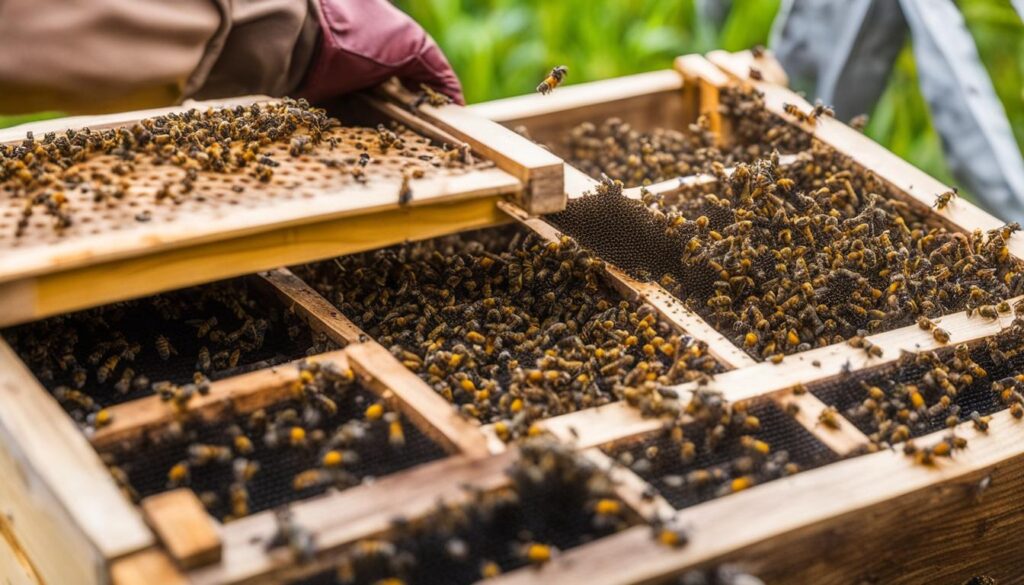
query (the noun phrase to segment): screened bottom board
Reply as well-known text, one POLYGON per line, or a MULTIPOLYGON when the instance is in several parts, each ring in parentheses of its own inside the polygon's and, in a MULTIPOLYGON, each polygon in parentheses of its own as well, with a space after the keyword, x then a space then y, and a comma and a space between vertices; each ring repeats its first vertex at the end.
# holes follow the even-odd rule
MULTIPOLYGON (((830 380, 810 386, 809 390, 826 404, 833 405, 859 429, 867 435, 878 431, 877 423, 870 416, 854 416, 853 410, 868 397, 866 390, 861 386, 861 382, 878 386, 887 392, 898 384, 920 384, 922 377, 930 368, 912 363, 906 364, 893 363, 879 368, 850 373, 839 379, 830 380)), ((983 344, 971 350, 971 358, 987 371, 987 377, 976 378, 971 386, 959 393, 953 402, 961 407, 959 418, 961 422, 969 419, 973 410, 984 416, 1006 408, 991 387, 992 382, 1024 371, 1024 354, 1014 356, 1007 362, 997 366, 983 344)), ((925 416, 915 425, 910 425, 911 435, 915 437, 946 429, 947 412, 936 416, 925 416)), ((946 364, 952 359, 952 348, 947 348, 939 354, 946 364)))
MULTIPOLYGON (((260 470, 248 484, 250 513, 255 513, 324 493, 329 488, 322 486, 295 491, 293 484, 294 475, 306 470, 317 468, 320 463, 320 452, 315 446, 300 448, 281 446, 275 449, 264 444, 263 437, 247 432, 255 449, 247 458, 260 464, 260 470)), ((166 491, 168 487, 168 472, 173 465, 188 458, 188 446, 192 443, 231 445, 223 430, 233 422, 245 430, 248 417, 242 416, 233 420, 199 425, 186 430, 195 432, 195 440, 180 439, 157 442, 150 440, 141 445, 133 445, 129 451, 114 452, 140 498, 166 491)), ((359 461, 342 467, 360 481, 366 481, 444 457, 446 452, 407 420, 403 420, 405 446, 393 447, 389 444, 387 423, 376 424, 370 431, 370 436, 355 448, 359 455, 359 461)), ((192 467, 190 486, 197 494, 211 490, 220 496, 216 504, 208 510, 216 517, 223 520, 230 512, 227 487, 233 482, 232 463, 192 467)), ((347 403, 339 403, 338 414, 325 420, 321 426, 328 435, 347 421, 361 417, 367 406, 375 401, 374 395, 359 389, 347 403)), ((268 416, 293 405, 283 404, 268 410, 268 416)))
MULTIPOLYGON (((246 325, 224 301, 239 300, 253 320, 265 319, 268 324, 260 345, 250 351, 242 351, 237 366, 231 367, 222 360, 205 373, 215 380, 305 357, 310 352, 319 353, 337 348, 332 342, 322 338, 315 339, 305 324, 276 302, 263 299, 245 279, 235 279, 85 311, 13 328, 3 333, 47 389, 52 391, 62 385, 74 388, 72 370, 61 371, 54 362, 61 357, 53 355, 58 349, 48 345, 46 357, 39 358, 28 341, 37 335, 41 338, 55 334, 54 343, 64 342, 69 335, 77 335, 74 354, 87 373, 87 381, 82 390, 96 401, 99 408, 121 403, 153 394, 149 387, 130 390, 123 394, 114 388, 127 367, 154 383, 160 381, 182 384, 192 382, 201 348, 206 345, 212 357, 222 351, 230 352, 240 344, 227 342, 213 343, 208 337, 198 338, 199 324, 212 318, 217 318, 216 328, 228 335, 246 325), (100 384, 97 372, 99 365, 89 364, 88 357, 102 347, 98 344, 115 340, 119 332, 127 343, 138 343, 140 350, 134 361, 122 358, 109 378, 100 384), (156 349, 156 338, 161 335, 167 337, 173 350, 168 360, 163 360, 156 349)), ((240 339, 252 341, 252 335, 246 332, 240 339)), ((104 360, 116 351, 109 350, 102 353, 104 360)))
MULTIPOLYGON (((616 459, 627 451, 637 462, 645 458, 645 450, 652 446, 658 447, 658 453, 648 466, 633 466, 634 472, 650 484, 677 510, 716 498, 716 491, 727 483, 730 477, 719 483, 712 483, 696 488, 684 485, 675 486, 666 481, 666 476, 682 476, 694 470, 712 468, 726 464, 743 453, 738 436, 730 437, 712 453, 698 443, 697 456, 688 466, 680 461, 677 445, 666 434, 660 433, 643 441, 605 450, 606 454, 616 459)), ((838 459, 837 455, 773 403, 765 401, 759 401, 751 405, 750 413, 759 418, 762 427, 752 436, 769 444, 773 452, 786 451, 789 455, 789 460, 799 465, 801 471, 825 465, 838 459)), ((759 484, 762 479, 755 474, 755 479, 759 484)))

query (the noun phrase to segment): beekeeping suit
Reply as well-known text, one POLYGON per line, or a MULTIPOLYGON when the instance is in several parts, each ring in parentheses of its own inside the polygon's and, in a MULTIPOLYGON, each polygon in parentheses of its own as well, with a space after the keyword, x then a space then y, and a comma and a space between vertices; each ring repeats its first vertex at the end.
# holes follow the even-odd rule
MULTIPOLYGON (((771 45, 795 88, 834 106, 838 118, 848 120, 855 115, 870 112, 885 88, 891 70, 909 31, 922 93, 929 107, 933 123, 940 136, 947 161, 954 175, 994 214, 1009 221, 1024 221, 1024 162, 1003 108, 996 95, 963 18, 953 0, 785 0, 774 24, 771 45)), ((1024 0, 1013 0, 1018 13, 1024 14, 1024 0)))
POLYGON ((187 98, 206 99, 250 94, 291 95, 316 101, 374 85, 395 75, 415 89, 424 82, 462 103, 460 82, 434 41, 419 25, 385 0, 101 0, 59 0, 43 3, 31 0, 0 0, 0 114, 54 110, 79 113, 134 109, 173 104, 187 98))

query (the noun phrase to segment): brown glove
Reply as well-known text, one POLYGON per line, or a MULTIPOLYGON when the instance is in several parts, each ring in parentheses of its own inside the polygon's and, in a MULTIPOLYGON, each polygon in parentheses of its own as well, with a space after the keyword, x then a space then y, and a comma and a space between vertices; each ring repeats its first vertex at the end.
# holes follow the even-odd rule
POLYGON ((420 84, 426 84, 450 97, 457 103, 464 104, 460 82, 447 60, 433 39, 412 19, 385 0, 320 0, 322 40, 308 72, 296 94, 313 102, 323 101, 339 95, 374 86, 394 76, 411 90, 418 91, 420 84))

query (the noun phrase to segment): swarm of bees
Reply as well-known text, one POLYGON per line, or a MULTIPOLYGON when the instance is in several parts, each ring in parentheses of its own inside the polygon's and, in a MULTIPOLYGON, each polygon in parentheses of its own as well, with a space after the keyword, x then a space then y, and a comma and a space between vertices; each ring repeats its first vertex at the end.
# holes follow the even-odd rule
MULTIPOLYGON (((229 183, 235 203, 240 196, 252 201, 272 200, 278 195, 288 195, 289 177, 275 179, 282 169, 294 170, 292 159, 301 159, 307 170, 315 168, 327 176, 363 184, 375 174, 383 175, 376 165, 384 159, 401 166, 414 179, 433 169, 466 166, 462 153, 452 157, 447 150, 397 124, 377 128, 347 127, 304 101, 287 99, 281 101, 200 111, 196 109, 145 119, 126 127, 96 131, 87 129, 45 134, 41 139, 30 132, 20 144, 0 145, 0 187, 9 194, 1 205, 11 208, 11 237, 22 242, 33 235, 32 243, 55 240, 71 235, 88 234, 97 221, 140 223, 174 220, 178 206, 213 208, 222 204, 216 195, 229 183), (50 218, 49 222, 34 220, 41 212, 50 218)), ((434 93, 429 99, 434 104, 443 95, 434 93)))
MULTIPOLYGON (((714 166, 719 182, 691 192, 645 197, 643 203, 622 197, 620 188, 606 182, 592 195, 569 201, 568 210, 549 217, 554 224, 603 258, 640 277, 658 280, 692 309, 758 359, 780 359, 784 355, 914 323, 920 317, 933 318, 963 309, 982 311, 991 316, 1000 300, 1024 293, 1024 277, 1006 244, 1018 224, 967 234, 952 232, 897 198, 885 195, 889 189, 872 175, 856 169, 849 160, 822 145, 814 145, 803 163, 780 168, 777 156, 738 166, 730 176, 722 166, 714 166)), ((933 334, 941 341, 949 335, 938 327, 933 334)), ((865 347, 873 355, 877 348, 865 347)))
POLYGON ((210 381, 336 348, 332 342, 318 334, 311 334, 298 318, 286 311, 268 311, 261 299, 253 294, 244 281, 231 281, 119 303, 8 329, 3 335, 34 373, 75 419, 91 428, 100 428, 111 421, 104 407, 156 392, 176 410, 185 410, 191 397, 208 392, 210 381), (285 339, 292 347, 280 347, 285 339))
POLYGON ((365 540, 354 545, 341 559, 334 576, 339 583, 472 583, 523 566, 545 564, 564 550, 598 537, 622 530, 637 521, 614 493, 611 481, 603 471, 568 447, 542 437, 521 442, 519 457, 508 470, 509 485, 495 491, 479 491, 469 487, 461 503, 440 503, 434 511, 420 518, 396 520, 389 538, 365 540))
POLYGON ((605 175, 614 180, 619 180, 630 186, 643 185, 709 171, 716 162, 728 166, 743 162, 750 162, 769 155, 774 149, 784 153, 801 152, 809 147, 809 137, 768 112, 761 94, 753 90, 728 89, 721 92, 722 116, 730 121, 734 145, 728 148, 718 146, 707 116, 702 116, 685 131, 661 128, 640 132, 618 118, 611 118, 600 124, 586 122, 571 130, 566 139, 569 162, 595 179, 605 175))
MULTIPOLYGON (((514 230, 497 230, 400 246, 297 268, 296 272, 450 402, 455 403, 463 414, 494 426, 502 439, 528 434, 535 420, 608 403, 626 397, 627 389, 647 382, 668 384, 692 380, 712 374, 720 368, 702 344, 673 330, 651 307, 623 300, 602 281, 602 264, 568 237, 550 243, 514 230)), ((649 399, 643 408, 653 409, 657 406, 649 399)))
MULTIPOLYGON (((298 366, 299 374, 287 399, 270 407, 216 422, 178 420, 139 443, 119 445, 103 455, 128 497, 135 499, 181 486, 192 487, 212 514, 227 521, 334 489, 345 489, 377 475, 386 474, 444 456, 445 452, 401 416, 359 386, 351 370, 344 370, 332 362, 303 361, 298 366)), ((279 509, 280 535, 270 546, 288 546, 301 558, 312 545, 303 533, 289 523, 287 510, 279 509)))

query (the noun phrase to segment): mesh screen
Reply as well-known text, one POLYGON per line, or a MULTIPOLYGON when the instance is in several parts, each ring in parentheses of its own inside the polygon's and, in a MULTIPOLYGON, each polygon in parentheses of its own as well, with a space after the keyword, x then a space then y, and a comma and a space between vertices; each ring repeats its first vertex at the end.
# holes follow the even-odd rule
MULTIPOLYGON (((315 339, 306 325, 274 300, 266 299, 255 291, 246 279, 236 279, 92 309, 8 329, 3 334, 44 385, 51 391, 61 386, 76 388, 82 382, 81 390, 94 399, 98 408, 127 401, 153 393, 148 383, 163 381, 180 384, 192 381, 194 373, 206 365, 200 361, 201 348, 206 347, 210 362, 204 373, 214 380, 278 364, 337 347, 319 334, 315 339), (159 335, 167 339, 171 352, 166 360, 162 358, 158 344, 159 335), (120 356, 101 382, 104 366, 111 358, 120 356), (239 350, 237 362, 232 364, 232 352, 239 350), (208 325, 209 331, 198 337, 208 325), (75 380, 82 373, 85 379, 75 380)), ((80 419, 87 411, 66 403, 65 407, 80 419)))
MULTIPOLYGON (((268 446, 246 416, 238 416, 230 420, 199 424, 188 427, 181 438, 149 439, 126 450, 112 452, 121 468, 126 472, 132 486, 141 498, 168 490, 168 471, 177 463, 189 458, 189 444, 232 445, 232 439, 225 430, 233 423, 239 426, 252 441, 255 450, 245 458, 259 463, 260 469, 248 483, 250 513, 255 513, 323 493, 327 490, 327 486, 318 486, 297 490, 293 486, 294 477, 301 472, 319 467, 323 451, 313 444, 306 448, 283 445, 275 447, 268 446)), ((403 426, 405 445, 392 447, 388 439, 388 423, 382 420, 368 427, 367 436, 353 447, 359 457, 357 462, 345 464, 343 468, 357 481, 365 481, 444 457, 445 451, 408 421, 403 426)), ((198 495, 210 491, 218 497, 207 507, 212 515, 223 520, 230 514, 229 487, 234 478, 232 461, 192 467, 189 485, 198 495)), ((351 393, 346 401, 338 403, 339 408, 337 414, 324 419, 319 426, 329 436, 349 420, 361 419, 367 407, 375 401, 373 395, 363 389, 351 393)), ((290 401, 267 410, 269 419, 286 408, 294 408, 295 404, 290 401)))
POLYGON ((582 471, 569 471, 542 458, 528 475, 545 479, 535 483, 513 473, 513 487, 490 494, 478 494, 472 502, 460 507, 439 508, 434 514, 395 529, 396 535, 390 542, 395 550, 385 555, 368 555, 365 543, 355 545, 341 565, 350 573, 347 579, 339 578, 338 571, 329 571, 300 582, 304 585, 339 583, 373 584, 387 578, 401 578, 403 582, 416 585, 471 583, 481 580, 483 567, 489 563, 503 573, 528 564, 523 552, 528 543, 540 543, 564 551, 628 526, 629 522, 624 516, 613 523, 599 523, 594 507, 595 497, 612 497, 603 491, 611 486, 595 468, 582 471), (457 542, 461 554, 455 554, 457 542))
MULTIPOLYGON (((878 387, 890 395, 899 384, 916 384, 922 389, 929 404, 933 404, 938 392, 929 390, 922 378, 930 368, 905 359, 889 365, 855 372, 808 387, 810 391, 824 402, 834 406, 861 431, 870 436, 879 430, 878 422, 871 415, 859 411, 859 407, 869 395, 862 383, 878 387)), ((974 411, 987 415, 1005 408, 992 388, 993 381, 1024 372, 1024 354, 1016 355, 997 365, 983 344, 972 348, 971 358, 987 372, 986 377, 976 377, 971 385, 959 392, 952 402, 960 407, 958 421, 969 420, 970 414, 974 411)), ((941 430, 946 427, 946 420, 950 413, 946 412, 923 416, 916 422, 908 425, 912 436, 918 436, 941 430)), ((948 348, 938 354, 943 362, 950 363, 954 349, 948 348)))
MULTIPOLYGON (((734 476, 728 470, 720 481, 713 481, 701 486, 691 486, 677 480, 696 470, 722 468, 744 453, 739 435, 727 437, 714 450, 710 450, 699 441, 696 457, 688 465, 680 460, 679 447, 668 435, 660 433, 644 441, 606 450, 607 454, 622 461, 624 452, 635 461, 631 467, 637 474, 653 486, 675 508, 682 509, 717 497, 734 476), (657 447, 657 455, 649 459, 646 452, 652 447, 657 447)), ((751 405, 750 413, 760 418, 760 430, 749 435, 769 444, 773 453, 785 451, 790 461, 796 463, 801 471, 834 462, 838 457, 829 448, 815 438, 811 433, 772 402, 759 401, 751 405)), ((757 484, 771 480, 762 473, 755 472, 754 479, 757 484)), ((687 433, 687 437, 698 433, 687 433)))

